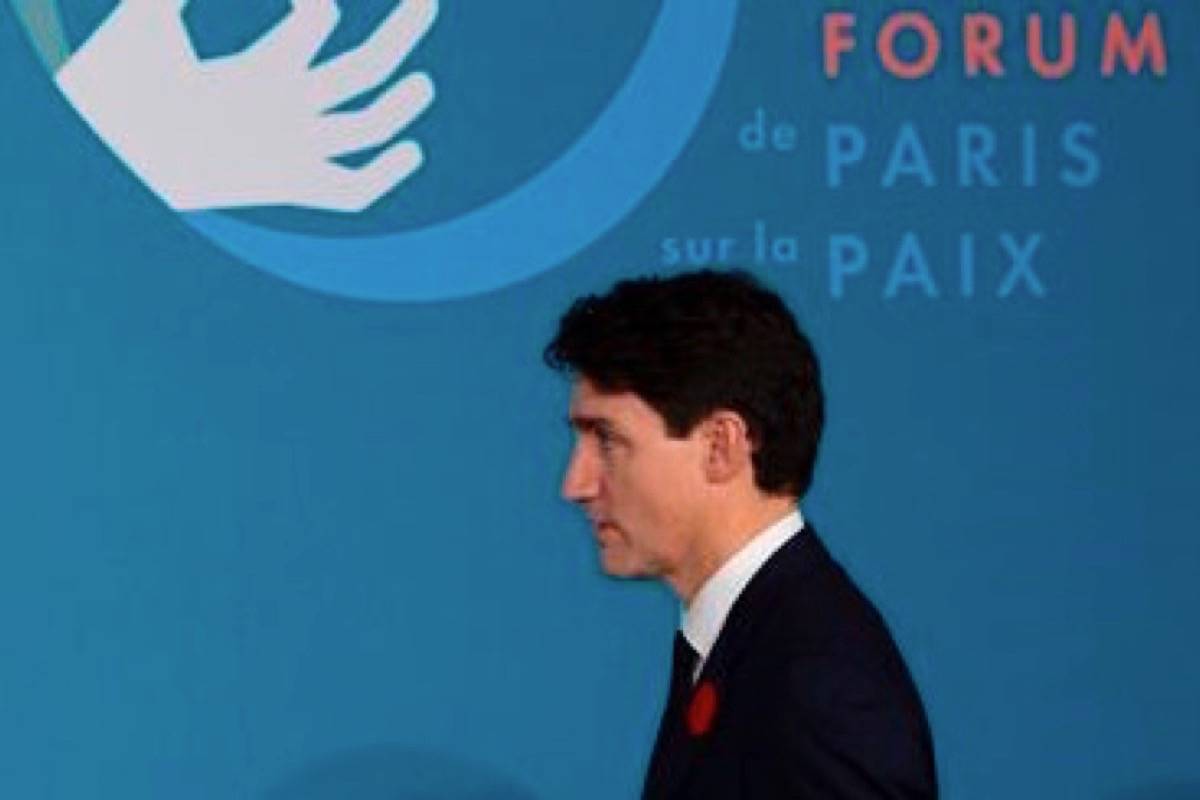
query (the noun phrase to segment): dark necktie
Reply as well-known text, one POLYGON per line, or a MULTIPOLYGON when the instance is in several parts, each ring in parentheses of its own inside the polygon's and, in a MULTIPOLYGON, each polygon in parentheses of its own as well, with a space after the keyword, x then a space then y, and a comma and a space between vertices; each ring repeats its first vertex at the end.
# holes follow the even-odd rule
POLYGON ((680 631, 676 631, 673 644, 672 667, 667 699, 647 773, 643 797, 656 797, 654 789, 668 779, 673 768, 671 752, 684 734, 684 709, 691 691, 693 682, 692 678, 699 656, 680 631))
POLYGON ((681 631, 677 630, 674 638, 671 680, 668 699, 669 706, 673 701, 678 704, 680 700, 688 694, 692 686, 695 667, 699 659, 699 654, 694 650, 681 631))

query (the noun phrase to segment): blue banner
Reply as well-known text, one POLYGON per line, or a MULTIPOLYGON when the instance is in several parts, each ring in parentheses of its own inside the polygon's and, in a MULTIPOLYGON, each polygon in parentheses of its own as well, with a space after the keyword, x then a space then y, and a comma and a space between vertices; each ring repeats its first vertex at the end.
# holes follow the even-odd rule
POLYGON ((0 84, 8 109, 2 143, 0 394, 0 796, 15 798, 468 798, 596 800, 638 796, 665 689, 677 604, 662 587, 604 579, 585 519, 557 494, 569 451, 568 384, 541 364, 541 352, 570 301, 626 277, 707 267, 748 269, 785 296, 822 358, 829 421, 804 514, 883 613, 902 648, 929 713, 944 797, 1169 800, 1200 796, 1200 688, 1195 679, 1200 541, 1193 531, 1200 464, 1200 284, 1199 9, 1192 3, 930 3, 739 0, 466 3, 191 0, 14 0, 0 11, 0 84))

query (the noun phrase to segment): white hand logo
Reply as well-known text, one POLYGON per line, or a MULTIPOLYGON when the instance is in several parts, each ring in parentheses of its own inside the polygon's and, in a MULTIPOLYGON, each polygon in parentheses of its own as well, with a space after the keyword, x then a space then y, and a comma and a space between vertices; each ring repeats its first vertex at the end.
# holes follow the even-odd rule
POLYGON ((288 16, 248 48, 227 57, 199 60, 180 14, 187 0, 124 0, 55 76, 59 87, 111 148, 172 208, 180 211, 265 205, 288 205, 347 212, 363 210, 412 174, 424 160, 419 144, 406 140, 391 145, 360 169, 342 166, 331 159, 387 144, 427 108, 434 97, 433 83, 423 72, 405 76, 362 110, 336 112, 338 107, 387 81, 433 24, 438 0, 403 0, 361 46, 313 67, 312 62, 337 25, 339 12, 333 0, 295 0, 288 16))

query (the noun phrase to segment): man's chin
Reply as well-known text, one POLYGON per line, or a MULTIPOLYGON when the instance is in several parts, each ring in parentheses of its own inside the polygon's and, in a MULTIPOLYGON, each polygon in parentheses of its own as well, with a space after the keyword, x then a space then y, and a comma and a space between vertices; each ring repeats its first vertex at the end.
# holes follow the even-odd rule
POLYGON ((617 552, 612 548, 600 546, 599 551, 599 565, 602 572, 609 577, 617 579, 637 579, 651 577, 642 565, 638 564, 625 553, 617 552))

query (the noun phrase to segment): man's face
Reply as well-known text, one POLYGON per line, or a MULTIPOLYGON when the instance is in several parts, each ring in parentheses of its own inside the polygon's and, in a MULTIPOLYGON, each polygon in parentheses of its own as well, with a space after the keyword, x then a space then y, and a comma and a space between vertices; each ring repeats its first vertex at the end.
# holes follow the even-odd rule
POLYGON ((577 438, 562 484, 562 496, 580 505, 592 523, 604 572, 616 577, 664 577, 677 569, 692 547, 703 473, 703 443, 696 434, 683 438, 669 437, 663 418, 635 393, 602 393, 587 378, 580 378, 573 389, 569 417, 577 438))

